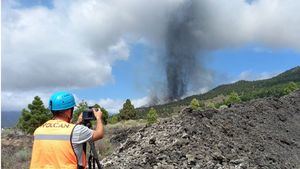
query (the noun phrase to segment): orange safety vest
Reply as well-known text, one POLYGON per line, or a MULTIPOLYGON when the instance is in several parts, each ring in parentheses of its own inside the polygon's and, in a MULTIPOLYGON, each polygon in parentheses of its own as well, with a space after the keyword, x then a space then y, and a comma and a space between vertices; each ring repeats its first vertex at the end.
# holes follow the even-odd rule
MULTIPOLYGON (((72 133, 75 126, 74 124, 71 124, 61 120, 49 120, 41 126, 35 130, 34 135, 34 139, 30 169, 78 169, 78 162, 77 157, 72 146, 71 139, 72 141, 72 133)), ((86 157, 84 153, 81 159, 83 159, 82 163, 84 168, 86 168, 86 157)))

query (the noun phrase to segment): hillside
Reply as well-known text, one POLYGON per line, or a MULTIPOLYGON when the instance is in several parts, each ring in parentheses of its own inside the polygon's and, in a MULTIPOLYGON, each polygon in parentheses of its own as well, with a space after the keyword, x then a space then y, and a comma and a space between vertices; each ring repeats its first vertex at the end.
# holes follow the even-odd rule
MULTIPOLYGON (((157 110, 161 117, 167 117, 171 114, 179 110, 183 107, 189 104, 193 98, 197 98, 199 100, 206 100, 215 98, 215 97, 228 95, 232 92, 237 92, 240 96, 243 101, 248 101, 254 99, 268 97, 272 96, 279 97, 285 95, 284 89, 290 82, 294 82, 300 85, 300 65, 294 68, 284 72, 272 78, 263 80, 251 81, 247 81, 243 80, 230 84, 221 85, 203 94, 193 95, 185 98, 181 100, 161 105, 151 106, 157 110)), ((139 118, 144 118, 145 114, 149 111, 150 107, 137 108, 139 118)))
POLYGON ((248 93, 252 93, 263 89, 271 88, 275 86, 278 86, 286 84, 290 82, 295 82, 300 83, 300 66, 298 66, 274 77, 269 79, 253 81, 247 81, 243 80, 232 84, 223 85, 219 86, 204 94, 200 95, 196 95, 188 97, 182 100, 181 102, 185 103, 189 102, 193 99, 191 98, 196 98, 201 100, 208 99, 215 97, 222 94, 227 95, 234 91, 241 95, 248 93))
POLYGON ((279 98, 273 97, 255 100, 240 104, 236 104, 229 108, 222 110, 194 111, 190 109, 185 109, 177 116, 162 120, 157 124, 151 126, 147 126, 141 129, 136 133, 129 135, 125 143, 112 154, 102 161, 107 169, 128 168, 147 168, 166 169, 181 168, 224 169, 234 168, 238 169, 247 168, 282 169, 300 169, 300 92, 299 90, 289 95, 279 98))

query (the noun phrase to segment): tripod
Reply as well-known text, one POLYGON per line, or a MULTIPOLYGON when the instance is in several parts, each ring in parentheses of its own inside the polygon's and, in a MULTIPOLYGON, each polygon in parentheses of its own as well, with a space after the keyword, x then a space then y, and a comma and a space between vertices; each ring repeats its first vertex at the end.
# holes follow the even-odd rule
MULTIPOLYGON (((95 147, 94 141, 90 141, 89 143, 90 147, 90 150, 88 160, 88 168, 91 169, 96 169, 96 163, 98 169, 102 169, 102 167, 99 161, 98 155, 96 150, 95 147)), ((91 121, 84 121, 83 124, 89 128, 93 127, 92 126, 90 122, 91 121)), ((84 146, 83 146, 85 154, 86 154, 86 142, 84 146)))

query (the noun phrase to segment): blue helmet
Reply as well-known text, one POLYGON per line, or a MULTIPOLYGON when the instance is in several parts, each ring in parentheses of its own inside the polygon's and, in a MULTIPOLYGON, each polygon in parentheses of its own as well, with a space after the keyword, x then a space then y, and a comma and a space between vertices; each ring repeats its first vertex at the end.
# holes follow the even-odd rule
POLYGON ((71 108, 75 106, 75 101, 74 97, 71 93, 63 91, 59 92, 57 92, 53 94, 50 98, 49 103, 49 109, 52 111, 65 110, 71 108))

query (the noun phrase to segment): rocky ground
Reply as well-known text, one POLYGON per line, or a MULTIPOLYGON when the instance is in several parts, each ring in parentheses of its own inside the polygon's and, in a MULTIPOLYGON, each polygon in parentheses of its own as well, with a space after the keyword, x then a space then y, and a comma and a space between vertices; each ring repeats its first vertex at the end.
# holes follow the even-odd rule
POLYGON ((1 168, 5 169, 14 168, 22 169, 29 168, 30 159, 32 146, 33 136, 29 135, 27 135, 17 130, 13 129, 6 129, 1 131, 1 168))
POLYGON ((181 168, 222 169, 300 169, 300 90, 294 93, 279 99, 274 98, 260 99, 245 103, 233 105, 232 107, 223 110, 195 111, 186 108, 182 113, 175 117, 168 119, 161 120, 158 124, 141 128, 138 132, 130 134, 124 143, 109 156, 102 161, 106 169, 129 168, 142 168, 146 169, 150 168, 165 169, 181 168))
MULTIPOLYGON (((1 168, 6 169, 14 168, 12 169, 25 169, 29 168, 31 156, 31 152, 33 143, 33 136, 31 135, 25 134, 19 130, 15 128, 5 128, 7 129, 2 129, 1 134, 1 168)), ((109 155, 119 147, 123 143, 127 140, 128 135, 131 135, 135 133, 140 129, 145 126, 146 122, 143 120, 127 120, 129 121, 120 122, 116 124, 110 124, 105 126, 105 137, 99 141, 95 142, 96 149, 101 159, 109 155)))

